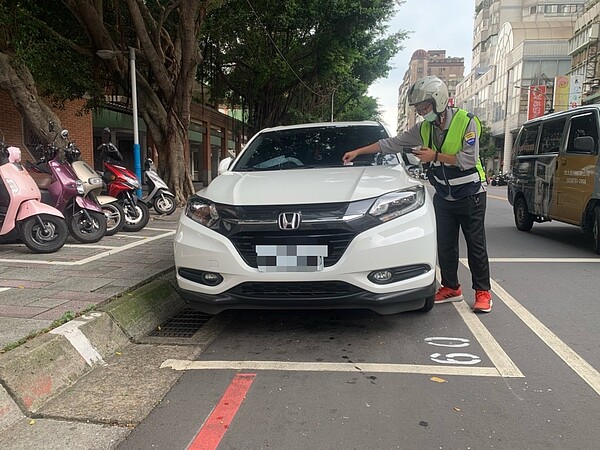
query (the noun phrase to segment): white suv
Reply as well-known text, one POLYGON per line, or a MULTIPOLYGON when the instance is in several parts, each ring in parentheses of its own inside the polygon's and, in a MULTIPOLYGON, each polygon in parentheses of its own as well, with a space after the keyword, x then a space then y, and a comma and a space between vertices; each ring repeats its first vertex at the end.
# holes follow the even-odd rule
POLYGON ((397 155, 371 155, 358 157, 350 166, 342 164, 342 156, 345 152, 377 141, 388 136, 386 129, 377 122, 340 122, 297 125, 265 129, 255 135, 234 160, 227 158, 219 163, 219 174, 208 186, 190 198, 180 220, 174 245, 177 282, 181 297, 196 309, 212 314, 228 309, 369 309, 384 315, 414 310, 430 311, 434 304, 436 256, 435 220, 430 196, 421 182, 410 177, 397 155))

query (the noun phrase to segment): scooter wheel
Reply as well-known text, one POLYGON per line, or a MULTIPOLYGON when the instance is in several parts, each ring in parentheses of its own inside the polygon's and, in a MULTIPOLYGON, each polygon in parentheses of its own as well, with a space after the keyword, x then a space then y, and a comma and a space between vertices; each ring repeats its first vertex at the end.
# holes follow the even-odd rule
POLYGON ((80 210, 74 214, 67 216, 67 224, 70 232, 73 237, 80 242, 85 243, 95 243, 102 239, 105 235, 107 227, 107 223, 105 215, 101 212, 93 211, 87 211, 91 220, 89 220, 84 212, 80 210))
POLYGON ((124 205, 125 217, 125 223, 123 227, 123 231, 130 232, 135 232, 139 231, 145 227, 149 221, 150 217, 150 213, 148 208, 145 203, 139 201, 134 205, 124 205))
POLYGON ((20 231, 22 241, 32 251, 38 253, 52 253, 58 251, 64 245, 69 234, 65 220, 60 217, 51 215, 41 214, 42 215, 30 217, 21 222, 20 231))
POLYGON ((111 236, 119 232, 123 227, 125 223, 125 213, 121 205, 114 201, 114 202, 102 205, 102 209, 107 221, 107 225, 106 236, 111 236))
POLYGON ((163 214, 169 215, 173 213, 176 209, 177 205, 174 197, 167 195, 162 194, 155 198, 153 206, 157 213, 162 215, 163 214))

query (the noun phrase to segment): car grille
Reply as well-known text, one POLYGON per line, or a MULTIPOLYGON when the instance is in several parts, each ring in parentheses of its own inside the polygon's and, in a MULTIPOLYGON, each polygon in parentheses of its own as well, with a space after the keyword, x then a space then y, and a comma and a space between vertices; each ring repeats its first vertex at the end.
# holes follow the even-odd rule
POLYGON ((341 257, 351 241, 355 237, 355 233, 350 231, 336 230, 310 230, 302 233, 274 232, 240 233, 230 237, 232 242, 246 263, 250 266, 256 268, 258 267, 257 262, 256 245, 326 245, 328 248, 328 256, 324 258, 324 266, 327 267, 334 265, 341 257))
MULTIPOLYGON (((324 258, 324 267, 329 267, 337 263, 355 236, 367 229, 377 226, 380 222, 366 214, 351 221, 344 220, 351 203, 326 203, 322 204, 288 205, 236 206, 219 205, 219 215, 224 220, 217 231, 226 236, 233 244, 243 259, 251 267, 258 269, 256 249, 256 245, 278 245, 285 246, 311 245, 328 246, 328 256, 324 258), (297 211, 302 213, 302 221, 299 228, 294 230, 281 230, 278 225, 279 214, 297 211)), ((366 200, 362 207, 365 211, 373 200, 366 200)))
POLYGON ((361 291, 356 287, 344 282, 334 281, 324 281, 320 282, 247 282, 239 285, 229 291, 230 295, 251 299, 296 298, 339 298, 357 294, 361 291))

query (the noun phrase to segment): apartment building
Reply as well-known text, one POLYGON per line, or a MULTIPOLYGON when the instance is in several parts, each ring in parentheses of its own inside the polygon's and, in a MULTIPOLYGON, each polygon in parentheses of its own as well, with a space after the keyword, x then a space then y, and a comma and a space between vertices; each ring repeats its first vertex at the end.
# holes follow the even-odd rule
MULTIPOLYGON (((496 146, 503 149, 494 169, 508 172, 510 168, 503 161, 509 161, 514 139, 521 124, 527 120, 529 96, 533 89, 543 92, 543 109, 547 111, 559 106, 553 104, 554 80, 559 75, 576 74, 584 69, 580 67, 574 72, 571 67, 571 53, 585 51, 587 44, 578 45, 572 41, 576 27, 577 18, 582 16, 591 3, 584 0, 475 0, 475 15, 473 35, 472 70, 456 87, 455 104, 474 112, 489 126, 496 146)), ((582 23, 581 28, 584 36, 588 25, 582 23)))
POLYGON ((446 56, 446 50, 427 50, 419 49, 414 52, 409 63, 409 68, 405 73, 401 84, 398 91, 398 115, 397 132, 403 131, 411 127, 419 120, 413 108, 408 108, 408 89, 416 80, 424 76, 432 75, 436 76, 442 80, 447 84, 450 96, 453 101, 458 83, 463 79, 464 73, 464 57, 450 57, 446 56))

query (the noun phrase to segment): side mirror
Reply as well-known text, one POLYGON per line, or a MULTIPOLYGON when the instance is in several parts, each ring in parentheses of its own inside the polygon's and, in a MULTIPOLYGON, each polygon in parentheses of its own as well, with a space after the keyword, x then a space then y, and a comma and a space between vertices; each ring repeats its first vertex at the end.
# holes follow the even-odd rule
POLYGON ((228 170, 234 158, 228 157, 220 161, 218 167, 218 173, 219 175, 228 170))

